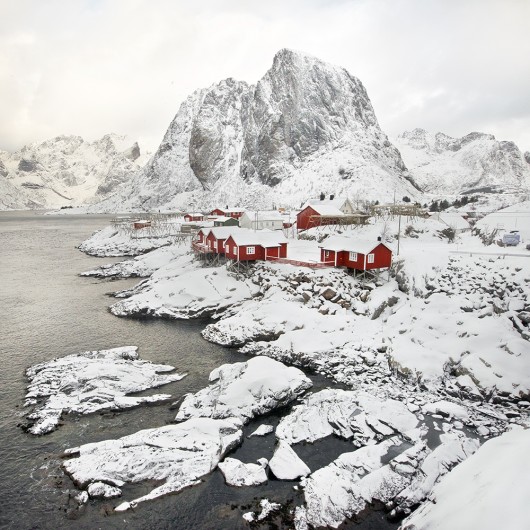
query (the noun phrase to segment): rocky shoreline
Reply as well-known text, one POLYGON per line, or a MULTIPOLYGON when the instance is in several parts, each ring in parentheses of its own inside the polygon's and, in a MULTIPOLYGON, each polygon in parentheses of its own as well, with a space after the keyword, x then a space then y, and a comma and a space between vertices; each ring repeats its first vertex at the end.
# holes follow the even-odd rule
MULTIPOLYGON (((485 440, 528 435, 530 398, 528 367, 528 283, 525 269, 514 259, 508 263, 491 257, 449 256, 430 271, 407 270, 407 263, 398 260, 387 282, 362 282, 339 270, 310 270, 286 265, 258 264, 236 274, 224 265, 206 268, 183 249, 168 246, 131 260, 85 273, 97 277, 128 277, 142 271, 146 279, 130 291, 118 293, 121 300, 110 307, 115 316, 147 316, 181 319, 213 317, 201 334, 206 340, 237 349, 250 357, 248 362, 225 365, 212 372, 209 386, 179 402, 175 425, 140 432, 121 439, 70 449, 64 469, 87 494, 85 501, 105 495, 105 488, 119 488, 125 484, 156 478, 165 482, 142 497, 122 502, 114 508, 119 511, 135 507, 137 503, 199 483, 217 466, 232 487, 258 487, 270 480, 295 480, 302 495, 283 509, 263 498, 261 513, 246 513, 244 518, 253 529, 281 512, 284 526, 297 529, 338 526, 349 520, 365 517, 371 506, 383 506, 389 517, 398 519, 424 512, 433 492, 475 453, 480 456, 485 440), (252 463, 229 456, 234 448, 244 443, 243 425, 275 410, 282 410, 278 426, 261 425, 254 435, 275 436, 274 454, 256 454, 252 463), (335 437, 352 446, 326 465, 311 470, 299 455, 301 446, 311 443, 317 452, 320 442, 335 437), (329 387, 315 392, 301 370, 329 377, 329 387), (182 451, 203 451, 208 464, 192 465, 182 451), (139 472, 125 465, 133 451, 141 464, 139 472), (171 461, 171 473, 161 472, 160 464, 171 461), (109 460, 118 462, 110 473, 102 463, 109 460)), ((100 236, 90 253, 104 255, 105 240, 100 236)), ((123 256, 139 250, 122 246, 123 256)), ((407 517, 402 524, 403 529, 414 528, 407 517)), ((485 484, 496 480, 485 471, 485 484)), ((109 489, 108 497, 119 494, 109 489)))

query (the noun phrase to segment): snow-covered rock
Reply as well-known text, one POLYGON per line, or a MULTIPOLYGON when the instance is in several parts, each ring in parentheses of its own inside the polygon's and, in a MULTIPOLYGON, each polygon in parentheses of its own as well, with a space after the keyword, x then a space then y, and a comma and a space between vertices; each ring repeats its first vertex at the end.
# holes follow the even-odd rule
POLYGON ((67 450, 67 455, 73 457, 62 463, 65 470, 79 488, 83 488, 94 482, 102 482, 119 487, 124 485, 148 481, 163 482, 148 493, 133 500, 124 502, 116 507, 116 511, 123 511, 135 507, 138 503, 181 490, 199 483, 201 478, 213 470, 225 454, 239 444, 242 438, 241 422, 234 418, 219 420, 203 418, 193 418, 183 423, 139 431, 131 435, 115 440, 108 440, 84 445, 67 450))
POLYGON ((131 256, 136 256, 164 246, 170 245, 172 241, 170 237, 133 237, 131 232, 122 230, 118 227, 109 225, 103 229, 97 231, 79 245, 79 250, 93 256, 102 257, 131 256))
POLYGON ((254 431, 250 434, 249 433, 248 438, 255 436, 264 436, 273 432, 274 432, 274 428, 272 425, 264 424, 262 425, 261 425, 254 431))
POLYGON ((238 417, 245 423, 255 417, 269 412, 275 409, 286 405, 294 400, 312 386, 311 381, 299 369, 292 367, 287 367, 281 363, 267 357, 255 357, 245 362, 224 365, 212 371, 209 378, 210 382, 209 386, 194 394, 189 394, 184 398, 175 420, 180 421, 195 417, 204 417, 219 418, 238 417))
POLYGON ((118 497, 122 495, 121 489, 110 485, 100 481, 89 484, 87 491, 90 497, 95 499, 112 498, 118 497))
POLYGON ((59 136, 41 143, 32 143, 13 153, 0 151, 0 178, 8 182, 13 190, 18 190, 18 197, 11 195, 15 202, 10 204, 4 196, 0 201, 0 209, 11 208, 20 205, 24 208, 55 208, 82 204, 100 200, 115 192, 120 185, 128 181, 135 172, 139 170, 143 162, 138 144, 127 137, 113 134, 109 134, 93 142, 88 142, 77 136, 59 136))
POLYGON ((228 309, 233 310, 240 303, 256 294, 258 289, 251 281, 240 281, 230 274, 225 266, 214 268, 204 268, 190 256, 186 254, 173 260, 165 266, 159 269, 149 278, 128 294, 133 294, 127 299, 116 303, 111 306, 111 312, 118 316, 150 315, 151 316, 180 319, 196 318, 209 316, 214 317, 219 316, 228 309))
POLYGON ((266 471, 263 465, 250 463, 246 464, 236 459, 227 457, 223 462, 219 463, 218 467, 224 475, 226 483, 232 486, 250 486, 263 484, 268 481, 266 471))
POLYGON ((368 503, 378 501, 389 506, 397 505, 397 511, 405 512, 425 499, 429 494, 434 484, 457 464, 471 455, 478 446, 478 442, 467 438, 461 433, 440 435, 441 444, 431 452, 424 441, 418 441, 412 446, 403 450, 399 437, 389 438, 380 443, 363 447, 353 452, 343 454, 330 464, 312 473, 305 481, 304 488, 307 521, 315 527, 326 526, 336 528, 346 519, 358 514, 366 508, 368 503), (396 448, 399 453, 394 456, 396 448))
POLYGON ((434 488, 427 501, 402 522, 400 530, 417 530, 425 528, 435 528, 441 530, 452 530, 458 528, 479 528, 483 530, 496 530, 500 528, 508 530, 518 530, 525 527, 530 517, 529 490, 527 483, 530 472, 530 461, 528 457, 528 449, 530 445, 530 429, 515 429, 494 439, 488 441, 472 456, 448 473, 434 488))
POLYGON ((243 514, 243 519, 250 523, 256 521, 262 521, 266 518, 272 513, 279 510, 281 508, 281 504, 272 502, 267 499, 262 499, 260 502, 260 507, 261 509, 259 513, 249 512, 243 514))
POLYGON ((173 244, 171 245, 158 248, 140 256, 114 264, 107 264, 85 272, 81 273, 81 276, 87 276, 105 278, 149 277, 157 270, 171 262, 174 259, 190 252, 188 245, 179 245, 173 244))
POLYGON ((125 347, 75 354, 34 365, 25 371, 29 381, 25 402, 26 407, 33 407, 33 411, 27 416, 30 421, 28 432, 38 435, 47 433, 55 429, 64 413, 88 414, 104 410, 118 410, 169 399, 169 394, 159 394, 146 396, 128 395, 183 379, 185 374, 174 373, 174 367, 167 365, 161 365, 138 359, 137 347, 125 347))
POLYGON ((269 462, 269 466, 274 475, 281 480, 292 480, 309 475, 311 472, 310 468, 301 460, 289 444, 282 440, 281 439, 278 443, 273 456, 269 462))
POLYGON ((276 436, 280 439, 292 444, 298 443, 303 441, 312 442, 333 434, 340 437, 353 440, 357 446, 366 445, 387 436, 395 434, 405 434, 416 428, 418 424, 418 420, 414 414, 409 411, 405 404, 392 399, 382 400, 362 391, 349 391, 334 389, 326 389, 306 397, 302 404, 295 406, 291 412, 281 420, 276 430, 276 436))

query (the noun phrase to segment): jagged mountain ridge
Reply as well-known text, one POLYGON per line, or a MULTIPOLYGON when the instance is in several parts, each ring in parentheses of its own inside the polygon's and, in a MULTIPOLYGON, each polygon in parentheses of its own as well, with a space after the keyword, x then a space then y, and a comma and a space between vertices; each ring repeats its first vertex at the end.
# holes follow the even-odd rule
POLYGON ((37 208, 53 208, 69 205, 77 205, 101 200, 115 191, 118 186, 129 179, 140 167, 140 149, 137 143, 124 136, 109 134, 94 142, 87 142, 79 136, 59 136, 41 143, 32 143, 13 153, 0 151, 0 174, 3 199, 0 202, 0 209, 37 208))
POLYGON ((487 192, 528 192, 530 188, 530 157, 528 153, 523 154, 513 141, 497 141, 493 135, 473 132, 461 138, 453 138, 443 133, 430 133, 422 129, 418 128, 403 133, 394 140, 416 181, 425 192, 440 193, 451 195, 476 191, 487 192))
POLYGON ((378 199, 393 196, 395 190, 400 194, 413 196, 419 193, 398 151, 380 128, 366 91, 361 82, 342 68, 334 66, 307 55, 284 49, 276 54, 271 68, 255 86, 230 79, 196 91, 183 102, 169 127, 159 148, 145 168, 114 196, 100 205, 102 210, 172 208, 197 206, 202 207, 222 203, 236 203, 251 207, 270 207, 273 203, 297 206, 309 196, 323 192, 378 199))

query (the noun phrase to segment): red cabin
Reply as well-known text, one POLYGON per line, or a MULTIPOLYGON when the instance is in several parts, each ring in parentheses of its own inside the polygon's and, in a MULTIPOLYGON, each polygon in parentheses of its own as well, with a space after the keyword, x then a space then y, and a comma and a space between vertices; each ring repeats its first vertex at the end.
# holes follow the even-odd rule
POLYGON ((135 230, 140 229, 144 228, 151 227, 151 221, 149 220, 139 220, 134 222, 133 226, 135 230))
POLYGON ((225 255, 230 259, 238 261, 251 261, 275 259, 287 257, 287 242, 282 234, 275 232, 260 231, 256 232, 239 229, 238 231, 233 231, 231 235, 227 239, 225 243, 225 255))
POLYGON ((186 213, 183 217, 186 222, 192 222, 203 221, 204 219, 204 215, 200 213, 186 213))
POLYGON ((212 216, 222 216, 236 218, 234 219, 239 219, 242 215, 244 213, 244 209, 230 209, 228 208, 224 209, 216 208, 210 212, 211 217, 212 216))
POLYGON ((210 229, 208 234, 206 238, 206 243, 205 243, 209 250, 218 254, 225 254, 225 242, 228 237, 234 232, 234 227, 228 227, 214 227, 210 229))
POLYGON ((345 216, 345 214, 335 206, 324 204, 316 204, 312 205, 308 205, 297 214, 297 230, 306 230, 318 226, 338 224, 345 216))
POLYGON ((388 268, 392 265, 392 250, 383 243, 379 241, 365 241, 336 237, 324 242, 321 246, 321 262, 338 266, 342 266, 360 271, 388 268))

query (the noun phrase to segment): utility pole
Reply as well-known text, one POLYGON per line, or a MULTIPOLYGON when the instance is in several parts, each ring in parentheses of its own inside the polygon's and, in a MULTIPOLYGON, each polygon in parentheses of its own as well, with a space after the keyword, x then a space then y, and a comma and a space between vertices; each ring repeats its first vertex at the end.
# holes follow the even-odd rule
POLYGON ((398 214, 398 239, 397 254, 399 257, 400 247, 400 234, 401 220, 401 216, 402 215, 398 214))

